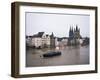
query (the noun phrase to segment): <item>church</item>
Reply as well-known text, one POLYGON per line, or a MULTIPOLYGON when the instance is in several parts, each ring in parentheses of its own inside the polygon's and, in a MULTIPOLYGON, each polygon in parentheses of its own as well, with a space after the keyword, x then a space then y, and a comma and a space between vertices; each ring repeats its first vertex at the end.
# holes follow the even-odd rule
POLYGON ((80 28, 78 28, 77 24, 75 28, 71 27, 70 26, 69 35, 68 42, 68 46, 73 46, 80 45, 80 39, 81 37, 80 32, 80 28))

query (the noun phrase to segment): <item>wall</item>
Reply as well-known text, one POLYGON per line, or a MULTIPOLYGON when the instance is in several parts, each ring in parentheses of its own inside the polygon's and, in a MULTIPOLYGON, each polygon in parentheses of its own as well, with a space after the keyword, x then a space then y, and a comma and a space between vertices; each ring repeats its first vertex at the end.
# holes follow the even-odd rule
MULTIPOLYGON (((11 2, 16 1, 14 0, 1 0, 0 5, 0 61, 1 65, 0 66, 0 80, 17 80, 14 78, 10 77, 10 73, 11 61, 11 2)), ((100 68, 99 69, 99 73, 95 74, 87 74, 71 75, 58 76, 48 77, 44 77, 32 78, 28 78, 16 79, 19 80, 56 80, 54 79, 61 80, 100 80, 100 68)), ((85 5, 94 6, 98 6, 100 10, 100 5, 99 7, 100 3, 99 0, 29 0, 30 2, 34 2, 49 3, 53 3, 68 4, 85 5)), ((98 67, 100 67, 100 54, 99 55, 100 50, 98 50, 98 67)), ((99 29, 100 31, 100 22, 98 25, 98 34, 100 34, 99 29)), ((99 10, 98 16, 99 20, 98 18, 98 23, 100 20, 100 12, 99 10)), ((98 45, 99 43, 98 48, 100 45, 100 37, 98 37, 98 45)), ((18 1, 29 1, 27 0, 15 0, 18 1)))

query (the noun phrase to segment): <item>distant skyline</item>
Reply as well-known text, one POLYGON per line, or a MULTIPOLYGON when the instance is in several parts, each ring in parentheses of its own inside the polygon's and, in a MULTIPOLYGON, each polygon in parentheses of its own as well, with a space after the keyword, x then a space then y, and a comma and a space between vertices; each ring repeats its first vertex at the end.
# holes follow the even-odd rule
POLYGON ((89 37, 90 33, 89 29, 90 27, 90 16, 88 15, 83 15, 79 14, 81 15, 75 14, 61 14, 45 13, 38 13, 34 12, 36 13, 32 12, 34 13, 30 12, 27 12, 25 15, 26 20, 24 21, 26 21, 25 26, 26 24, 26 35, 29 35, 27 36, 37 34, 39 32, 45 32, 47 34, 51 35, 52 31, 54 34, 54 36, 59 37, 68 37, 69 35, 69 31, 70 27, 71 27, 75 28, 77 24, 78 28, 80 28, 80 33, 82 37, 89 37))

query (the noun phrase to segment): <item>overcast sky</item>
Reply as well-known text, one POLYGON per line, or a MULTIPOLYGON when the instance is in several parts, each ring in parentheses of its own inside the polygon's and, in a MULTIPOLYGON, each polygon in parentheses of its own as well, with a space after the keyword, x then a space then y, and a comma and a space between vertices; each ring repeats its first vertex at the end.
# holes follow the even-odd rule
POLYGON ((88 15, 81 15, 83 14, 79 15, 73 14, 74 15, 70 14, 59 14, 43 13, 28 13, 30 12, 26 13, 26 35, 31 35, 35 34, 39 32, 45 32, 47 34, 51 34, 53 32, 56 37, 68 37, 69 33, 70 26, 73 26, 73 28, 76 27, 77 24, 80 29, 80 33, 82 37, 87 37, 85 36, 89 37, 90 33, 89 35, 90 20, 90 16, 88 15))

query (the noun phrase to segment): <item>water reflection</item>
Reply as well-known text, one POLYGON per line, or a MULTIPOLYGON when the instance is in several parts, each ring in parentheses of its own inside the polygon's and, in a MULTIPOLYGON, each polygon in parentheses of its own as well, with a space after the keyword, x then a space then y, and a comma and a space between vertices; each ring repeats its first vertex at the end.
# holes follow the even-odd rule
POLYGON ((40 49, 36 50, 38 49, 33 49, 31 48, 26 51, 26 67, 30 67, 41 66, 50 66, 65 65, 70 65, 85 64, 89 64, 89 46, 80 47, 82 46, 75 47, 71 46, 73 47, 65 47, 59 48, 59 51, 60 50, 62 54, 59 56, 52 57, 46 58, 45 59, 42 55, 47 52, 50 51, 56 51, 57 49, 40 49))

